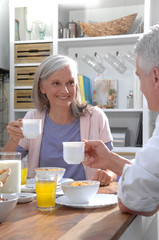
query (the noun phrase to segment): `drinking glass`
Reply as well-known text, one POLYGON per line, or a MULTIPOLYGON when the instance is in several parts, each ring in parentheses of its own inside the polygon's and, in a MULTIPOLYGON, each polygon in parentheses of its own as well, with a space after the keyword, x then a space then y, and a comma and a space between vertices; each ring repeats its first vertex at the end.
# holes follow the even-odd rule
POLYGON ((54 210, 55 206, 56 191, 57 181, 57 175, 55 174, 53 175, 36 175, 35 178, 36 193, 37 201, 37 208, 42 211, 50 211, 54 210))
POLYGON ((21 162, 21 185, 25 185, 27 182, 28 167, 27 156, 23 158, 21 162))
POLYGON ((136 61, 135 54, 134 55, 133 51, 128 51, 124 56, 126 60, 132 64, 134 67, 136 65, 136 61))
POLYGON ((41 133, 41 126, 42 120, 40 119, 23 119, 22 122, 22 128, 23 134, 26 138, 31 139, 37 138, 41 133))
POLYGON ((26 28, 27 26, 27 31, 29 36, 29 40, 31 40, 31 35, 33 27, 33 26, 32 22, 28 21, 27 20, 27 24, 26 28))
POLYGON ((82 162, 84 158, 84 153, 85 143, 83 142, 63 142, 63 157, 65 161, 69 164, 78 164, 82 162))
POLYGON ((40 40, 43 40, 45 36, 45 24, 42 22, 41 21, 38 25, 39 34, 40 36, 40 40))
POLYGON ((104 72, 105 68, 102 63, 99 62, 99 58, 97 59, 96 59, 91 56, 86 54, 86 55, 83 56, 82 60, 88 65, 93 68, 96 72, 100 73, 100 74, 104 72))
POLYGON ((121 56, 112 54, 113 53, 109 53, 105 54, 104 58, 116 71, 120 73, 124 73, 127 69, 127 67, 125 65, 121 56))

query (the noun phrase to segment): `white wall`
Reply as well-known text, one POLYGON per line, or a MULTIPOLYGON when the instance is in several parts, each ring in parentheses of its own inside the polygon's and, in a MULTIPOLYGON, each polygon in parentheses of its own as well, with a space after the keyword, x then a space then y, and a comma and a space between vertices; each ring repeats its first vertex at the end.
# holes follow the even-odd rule
POLYGON ((9 11, 8 0, 0 0, 0 68, 7 69, 9 70, 9 11))

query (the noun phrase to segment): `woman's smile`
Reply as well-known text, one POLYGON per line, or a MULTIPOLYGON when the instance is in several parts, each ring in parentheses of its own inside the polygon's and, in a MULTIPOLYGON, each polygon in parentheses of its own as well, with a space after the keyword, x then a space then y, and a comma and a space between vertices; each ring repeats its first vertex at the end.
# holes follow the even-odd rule
POLYGON ((57 96, 57 98, 59 98, 61 100, 67 100, 71 97, 69 96, 57 96))

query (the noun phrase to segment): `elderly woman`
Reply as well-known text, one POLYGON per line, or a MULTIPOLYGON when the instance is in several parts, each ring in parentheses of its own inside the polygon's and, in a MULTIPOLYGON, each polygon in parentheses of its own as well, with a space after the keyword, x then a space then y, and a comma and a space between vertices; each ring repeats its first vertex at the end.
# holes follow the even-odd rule
POLYGON ((82 104, 81 101, 78 80, 77 65, 74 60, 66 56, 60 55, 47 57, 39 66, 35 74, 33 89, 33 101, 36 109, 26 113, 25 118, 42 119, 42 135, 34 139, 28 139, 24 137, 21 129, 22 123, 21 121, 13 121, 8 124, 7 128, 10 138, 3 151, 18 151, 22 153, 22 157, 28 154, 28 166, 29 164, 28 175, 29 178, 34 177, 34 169, 38 167, 62 167, 66 169, 64 177, 72 178, 76 180, 92 179, 101 181, 101 185, 107 185, 110 181, 115 180, 116 176, 115 174, 108 170, 101 170, 85 167, 81 164, 67 164, 63 159, 63 149, 62 142, 67 141, 81 141, 81 139, 99 139, 103 141, 111 151, 112 149, 112 138, 107 117, 98 107, 93 107, 86 104, 88 103, 82 104))

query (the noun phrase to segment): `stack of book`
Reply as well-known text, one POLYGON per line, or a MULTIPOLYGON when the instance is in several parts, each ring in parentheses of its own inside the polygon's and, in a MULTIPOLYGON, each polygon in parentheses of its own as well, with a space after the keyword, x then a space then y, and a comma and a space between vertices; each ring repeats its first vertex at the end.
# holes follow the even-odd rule
POLYGON ((79 75, 78 78, 80 90, 81 95, 81 99, 82 103, 86 102, 91 105, 92 105, 91 89, 90 77, 89 79, 87 76, 83 75, 79 75))

